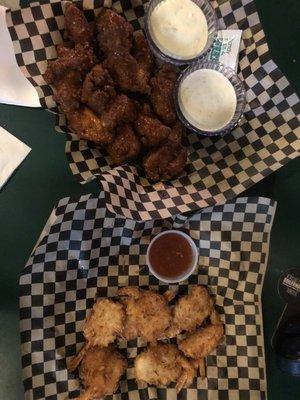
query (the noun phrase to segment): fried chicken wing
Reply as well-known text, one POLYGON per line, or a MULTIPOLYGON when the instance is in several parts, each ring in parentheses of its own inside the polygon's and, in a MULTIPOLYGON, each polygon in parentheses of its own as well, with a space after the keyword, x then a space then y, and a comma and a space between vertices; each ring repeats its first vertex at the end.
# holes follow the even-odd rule
POLYGON ((170 327, 165 334, 168 338, 174 337, 183 331, 193 332, 199 326, 204 322, 204 320, 210 316, 213 310, 213 302, 207 290, 204 286, 194 286, 191 290, 189 294, 180 298, 174 306, 172 310, 172 322, 170 327))
POLYGON ((101 115, 105 110, 108 104, 116 95, 115 87, 114 82, 111 77, 108 71, 100 64, 97 64, 86 77, 83 84, 81 100, 82 102, 87 104, 97 115, 101 115))
POLYGON ((182 147, 175 149, 169 148, 167 144, 165 144, 160 147, 154 149, 150 151, 143 161, 143 165, 145 170, 146 176, 150 179, 154 181, 167 181, 175 178, 182 174, 187 160, 187 154, 186 150, 182 147))
POLYGON ((145 93, 150 93, 150 86, 148 85, 149 77, 149 72, 140 66, 135 58, 129 53, 119 53, 115 52, 110 54, 107 58, 104 64, 121 90, 134 92, 145 93))
POLYGON ((112 158, 113 164, 120 165, 133 160, 136 159, 140 152, 141 145, 132 128, 130 125, 123 125, 118 127, 116 136, 114 140, 111 144, 106 147, 107 151, 111 158, 112 158))
POLYGON ((146 342, 155 342, 169 326, 171 319, 171 312, 166 300, 163 296, 151 290, 141 290, 137 288, 125 287, 120 289, 118 293, 122 298, 122 302, 124 306, 126 314, 125 324, 124 328, 123 335, 128 341, 134 339, 138 336, 141 336, 146 342))
POLYGON ((56 80, 70 70, 75 70, 83 76, 95 65, 96 59, 94 55, 93 50, 88 44, 76 44, 74 48, 64 47, 60 47, 59 54, 60 54, 59 58, 54 61, 50 61, 46 71, 44 77, 47 83, 54 84, 56 80))
POLYGON ((173 66, 169 64, 165 64, 158 72, 155 77, 151 79, 151 95, 150 97, 154 111, 161 119, 165 124, 173 124, 177 118, 175 110, 173 97, 177 76, 176 72, 173 66))
POLYGON ((69 70, 55 80, 54 85, 56 90, 53 97, 59 106, 60 110, 64 113, 68 113, 78 109, 80 105, 80 101, 82 84, 82 80, 81 76, 79 72, 75 70, 69 70))
POLYGON ((105 62, 105 66, 109 71, 116 82, 120 89, 127 91, 143 93, 150 93, 149 79, 153 68, 153 61, 150 49, 146 40, 142 34, 135 37, 132 55, 128 52, 124 51, 120 51, 109 54, 105 62))
POLYGON ((73 4, 67 2, 64 16, 65 20, 65 27, 67 35, 73 42, 78 43, 90 43, 92 40, 92 30, 82 11, 73 4))
POLYGON ((151 89, 150 90, 149 81, 151 76, 154 68, 154 60, 148 43, 146 39, 143 34, 140 34, 135 37, 134 42, 132 54, 135 59, 137 63, 137 72, 138 92, 145 93, 149 94, 151 89))
POLYGON ((74 50, 75 46, 76 45, 72 42, 63 42, 59 44, 58 44, 56 48, 57 53, 57 57, 59 58, 68 57, 70 53, 71 55, 72 53, 73 52, 69 50, 74 50))
POLYGON ((181 354, 176 346, 171 344, 157 344, 156 346, 152 346, 137 356, 135 360, 135 375, 137 380, 142 381, 149 384, 158 386, 162 385, 166 386, 173 382, 176 382, 176 388, 178 392, 184 387, 190 386, 193 380, 195 373, 193 365, 181 354))
POLYGON ((113 142, 115 135, 114 130, 119 124, 132 122, 136 117, 136 107, 134 101, 123 95, 119 95, 112 99, 112 101, 108 104, 107 108, 100 117, 87 107, 75 111, 67 114, 68 123, 70 128, 74 130, 78 135, 80 137, 84 139, 96 142, 103 145, 107 145, 113 142))
POLYGON ((176 147, 181 146, 183 133, 184 131, 183 125, 178 121, 173 125, 171 133, 168 137, 168 142, 171 147, 176 147))
POLYGON ((88 140, 93 141, 102 145, 106 145, 112 142, 114 138, 114 134, 113 130, 107 129, 104 125, 102 119, 99 117, 91 110, 87 107, 85 107, 80 109, 73 111, 67 114, 68 125, 80 138, 88 140))
POLYGON ((188 357, 193 359, 198 360, 207 356, 214 351, 224 337, 224 330, 223 325, 209 325, 208 327, 202 328, 188 336, 188 337, 179 343, 179 349, 188 357))
POLYGON ((110 348, 93 347, 88 350, 83 358, 80 369, 79 374, 85 390, 76 400, 88 400, 103 399, 105 396, 114 394, 118 388, 120 379, 127 367, 127 362, 121 354, 110 348))
POLYGON ((125 123, 129 123, 134 121, 137 117, 137 107, 136 103, 125 95, 118 95, 113 99, 108 107, 101 117, 104 127, 111 130, 116 128, 116 126, 125 123))
POLYGON ((187 151, 181 144, 181 140, 183 128, 181 124, 178 121, 169 132, 167 139, 162 142, 159 147, 151 149, 144 159, 143 164, 147 177, 153 181, 166 180, 172 179, 180 175, 184 170, 187 160, 187 151))
POLYGON ((132 48, 133 36, 133 29, 132 25, 123 18, 123 17, 113 10, 105 8, 103 8, 99 14, 97 20, 98 42, 100 51, 104 53, 106 57, 107 56, 116 52, 125 53, 130 52, 132 48))
POLYGON ((151 116, 145 115, 141 113, 135 122, 134 127, 137 134, 143 144, 147 147, 153 147, 157 146, 162 142, 168 138, 171 133, 171 129, 163 124, 157 119, 151 116))
POLYGON ((142 68, 145 73, 147 73, 146 81, 147 80, 148 81, 154 67, 154 60, 148 42, 145 37, 142 33, 140 33, 135 36, 134 41, 132 53, 133 56, 136 60, 140 68, 142 68))

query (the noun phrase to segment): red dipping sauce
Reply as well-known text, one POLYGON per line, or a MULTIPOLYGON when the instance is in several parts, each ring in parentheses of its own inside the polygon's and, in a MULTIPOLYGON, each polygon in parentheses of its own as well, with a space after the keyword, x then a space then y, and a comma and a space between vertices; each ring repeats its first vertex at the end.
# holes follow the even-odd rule
POLYGON ((149 246, 147 256, 147 260, 150 271, 159 279, 172 283, 173 282, 177 282, 186 279, 192 272, 196 266, 198 255, 197 249, 192 239, 187 235, 180 231, 175 231, 173 230, 164 232, 153 239, 149 246))

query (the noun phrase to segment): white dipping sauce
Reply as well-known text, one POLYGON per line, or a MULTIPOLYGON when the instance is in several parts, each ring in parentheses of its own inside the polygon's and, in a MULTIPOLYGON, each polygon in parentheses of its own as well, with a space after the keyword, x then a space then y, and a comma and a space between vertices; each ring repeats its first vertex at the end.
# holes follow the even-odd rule
POLYGON ((150 17, 150 29, 153 41, 163 53, 178 59, 190 59, 195 57, 200 54, 205 47, 208 39, 208 29, 206 17, 200 8, 191 0, 164 0, 155 7, 150 17))
POLYGON ((201 130, 210 132, 217 131, 225 127, 233 118, 237 105, 237 100, 234 88, 228 79, 224 75, 217 71, 209 69, 201 69, 192 73, 181 82, 179 89, 178 99, 180 108, 184 116, 192 125, 201 130))

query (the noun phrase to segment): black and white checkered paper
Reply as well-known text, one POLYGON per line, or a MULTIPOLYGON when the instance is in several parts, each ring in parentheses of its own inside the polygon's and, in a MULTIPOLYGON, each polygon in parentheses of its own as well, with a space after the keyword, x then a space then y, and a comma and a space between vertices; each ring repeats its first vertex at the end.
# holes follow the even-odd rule
POLYGON ((177 397, 175 388, 162 388, 146 387, 134 381, 133 358, 146 346, 142 340, 120 341, 119 348, 123 355, 128 358, 129 366, 113 399, 126 400, 187 400, 262 400, 266 399, 266 383, 262 316, 261 307, 261 292, 267 261, 270 233, 276 205, 273 201, 265 198, 240 198, 221 205, 207 208, 191 216, 177 216, 162 220, 138 222, 114 215, 106 208, 104 193, 100 198, 92 195, 86 195, 76 199, 66 198, 60 201, 51 216, 20 278, 20 309, 23 377, 26 400, 63 400, 76 397, 79 393, 79 382, 75 374, 68 373, 66 365, 82 346, 84 341, 82 331, 84 320, 93 304, 95 296, 111 297, 116 295, 118 287, 129 285, 156 289, 161 293, 170 288, 182 295, 186 294, 191 286, 198 284, 206 285, 216 300, 217 307, 225 326, 225 341, 207 359, 207 379, 195 378, 191 387, 183 390, 177 397), (186 281, 178 285, 165 285, 148 273, 145 258, 147 247, 151 239, 160 232, 172 228, 184 231, 192 237, 199 249, 200 256, 198 270, 186 281))
MULTIPOLYGON (((253 0, 212 1, 217 12, 220 23, 220 28, 243 29, 239 66, 239 76, 246 84, 248 105, 239 127, 232 133, 222 138, 206 138, 190 132, 186 135, 189 155, 186 173, 178 179, 168 183, 150 184, 140 167, 130 166, 111 169, 104 151, 91 142, 80 139, 68 131, 66 152, 72 172, 82 182, 89 181, 96 176, 105 193, 108 208, 113 212, 138 220, 164 218, 181 213, 222 203, 234 197, 282 166, 292 159, 298 156, 300 148, 299 99, 285 78, 270 57, 266 40, 253 0)), ((42 75, 46 69, 47 61, 56 57, 55 45, 61 43, 64 29, 63 2, 56 0, 50 0, 31 3, 7 14, 7 22, 13 42, 18 64, 25 75, 38 90, 42 106, 57 113, 51 88, 44 81, 42 75)), ((102 5, 113 6, 124 13, 125 17, 131 22, 135 30, 140 30, 143 25, 144 8, 147 4, 146 0, 84 0, 80 2, 88 18, 92 18, 102 5)), ((57 115, 57 129, 67 132, 64 115, 57 115)))

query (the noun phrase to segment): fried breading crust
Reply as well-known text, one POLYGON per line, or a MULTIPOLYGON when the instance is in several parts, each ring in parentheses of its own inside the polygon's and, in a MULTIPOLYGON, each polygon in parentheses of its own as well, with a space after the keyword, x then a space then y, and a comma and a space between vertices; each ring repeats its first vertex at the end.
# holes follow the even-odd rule
POLYGON ((178 392, 184 387, 190 386, 193 380, 195 373, 193 365, 181 354, 176 346, 171 344, 158 344, 155 346, 151 346, 146 350, 137 356, 135 360, 135 373, 136 379, 152 385, 158 386, 162 385, 166 386, 173 382, 176 382, 176 388, 178 392))
POLYGON ((189 294, 180 298, 174 306, 172 310, 172 321, 171 326, 166 333, 166 337, 174 337, 178 334, 183 331, 193 332, 196 328, 202 324, 207 317, 209 317, 213 309, 213 303, 211 298, 207 290, 204 286, 194 286, 191 290, 189 294))
POLYGON ((143 161, 143 165, 145 169, 146 176, 153 181, 168 181, 173 179, 181 175, 184 170, 186 164, 187 158, 187 151, 182 147, 175 149, 169 148, 167 144, 165 144, 160 147, 154 149, 150 151, 143 161))
POLYGON ((123 329, 125 318, 125 312, 121 304, 110 299, 99 299, 94 305, 91 311, 91 313, 84 326, 83 333, 90 346, 101 346, 106 347, 116 339, 117 335, 120 335, 123 329))
POLYGON ((82 90, 81 101, 86 104, 99 116, 104 112, 111 99, 116 96, 115 85, 108 71, 100 64, 97 64, 86 77, 83 84, 82 90))
POLYGON ((50 61, 48 64, 47 69, 44 75, 46 82, 55 85, 55 80, 70 70, 75 70, 79 72, 83 76, 90 71, 96 62, 96 59, 94 55, 93 50, 88 44, 76 44, 74 50, 73 48, 65 47, 61 46, 59 52, 59 58, 54 61, 50 61))
POLYGON ((99 14, 97 20, 98 42, 100 51, 104 53, 106 57, 107 56, 116 52, 121 53, 126 53, 131 51, 133 39, 133 29, 132 25, 123 18, 123 17, 113 10, 105 8, 103 8, 99 14))
POLYGON ((103 145, 106 145, 112 142, 114 138, 114 134, 111 130, 107 129, 103 126, 103 122, 93 111, 86 107, 80 109, 67 114, 67 118, 69 126, 80 138, 96 142, 103 145))
POLYGON ((135 122, 134 126, 135 130, 141 141, 146 147, 153 147, 158 146, 162 142, 167 139, 171 132, 171 129, 163 124, 156 118, 142 114, 140 114, 135 122))
POLYGON ((119 87, 121 89, 125 91, 137 92, 142 93, 150 93, 150 87, 148 83, 149 78, 143 68, 141 68, 135 58, 129 53, 118 53, 116 52, 109 55, 105 61, 103 65, 107 68, 119 87))
POLYGON ((167 138, 161 145, 155 148, 151 149, 144 159, 143 164, 147 177, 154 181, 165 180, 170 180, 182 174, 187 160, 187 151, 181 144, 182 131, 183 131, 182 125, 179 122, 174 125, 167 138))
POLYGON ((112 159, 113 164, 120 165, 133 160, 136 159, 140 152, 141 145, 132 128, 130 125, 125 124, 117 128, 117 132, 116 136, 114 140, 111 144, 106 147, 108 153, 112 159))
POLYGON ((173 66, 169 64, 164 64, 158 72, 155 77, 151 79, 151 95, 150 97, 154 111, 161 119, 167 125, 175 123, 177 118, 174 105, 174 101, 173 97, 177 76, 176 72, 173 66))
POLYGON ((70 128, 74 130, 80 138, 93 141, 103 145, 108 145, 113 142, 115 135, 115 131, 114 131, 118 124, 127 123, 133 121, 136 117, 136 106, 133 100, 124 95, 119 95, 112 99, 112 100, 108 105, 105 111, 101 116, 97 116, 93 111, 86 107, 67 114, 67 117, 70 128))
POLYGON ((139 288, 126 287, 119 289, 118 293, 122 298, 126 314, 123 336, 128 340, 135 339, 138 335, 148 342, 155 342, 169 326, 171 319, 171 312, 166 300, 163 296, 151 290, 140 290, 139 288))
POLYGON ((122 355, 113 349, 109 348, 91 347, 86 353, 82 361, 81 367, 79 372, 80 378, 84 386, 85 390, 76 400, 91 400, 103 398, 108 395, 114 394, 118 387, 120 378, 124 373, 127 365, 126 361, 122 355))
POLYGON ((71 3, 67 3, 65 12, 64 16, 65 20, 65 27, 67 35, 70 39, 76 43, 90 43, 92 40, 92 30, 82 11, 75 6, 75 5, 71 3))
POLYGON ((69 70, 55 80, 55 87, 56 91, 53 97, 59 106, 61 111, 66 114, 74 110, 77 110, 80 106, 81 89, 82 85, 82 80, 81 76, 79 72, 75 70, 69 70))
POLYGON ((105 347, 114 342, 121 333, 123 331, 125 319, 125 313, 123 305, 110 299, 99 299, 94 305, 89 316, 86 320, 83 328, 83 332, 86 342, 81 350, 72 360, 69 366, 70 371, 74 371, 82 361, 90 347, 105 347))
POLYGON ((102 115, 101 118, 103 125, 106 129, 113 130, 119 125, 123 123, 129 123, 134 121, 137 117, 137 106, 135 102, 131 99, 126 96, 127 95, 122 94, 115 97, 111 102, 108 107, 102 115))
POLYGON ((214 351, 224 337, 224 330, 223 325, 211 325, 200 329, 194 333, 190 335, 179 344, 179 348, 186 356, 197 360, 207 356, 214 351))

